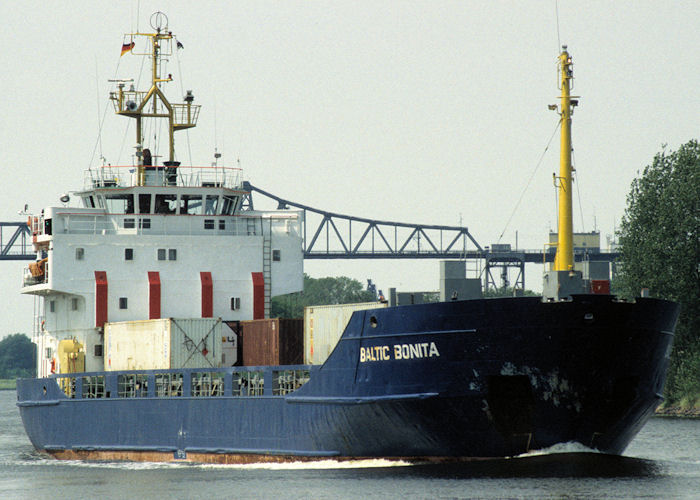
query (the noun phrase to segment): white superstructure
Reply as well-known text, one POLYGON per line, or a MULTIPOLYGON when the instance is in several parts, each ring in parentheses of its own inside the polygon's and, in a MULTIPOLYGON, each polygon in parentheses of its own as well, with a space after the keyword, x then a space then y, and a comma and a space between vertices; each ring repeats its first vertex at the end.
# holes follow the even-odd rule
POLYGON ((152 47, 153 79, 150 91, 124 90, 123 82, 111 96, 118 114, 137 119, 137 151, 135 164, 124 167, 100 167, 87 170, 83 189, 75 193, 83 206, 51 206, 29 220, 37 260, 25 269, 23 293, 36 295, 34 335, 38 350, 38 376, 74 371, 58 353, 61 341, 74 340, 84 358, 84 371, 104 370, 104 323, 163 318, 220 318, 225 321, 247 320, 268 317, 270 297, 303 289, 303 264, 300 211, 240 211, 242 199, 247 193, 241 188, 240 170, 222 167, 184 167, 174 159, 173 132, 194 126, 200 108, 193 105, 190 91, 181 105, 169 104, 159 87, 172 79, 158 77, 163 48, 174 39, 167 26, 155 28, 156 33, 130 35, 144 37, 152 47), (140 121, 144 118, 169 120, 170 159, 159 166, 143 143, 140 121))

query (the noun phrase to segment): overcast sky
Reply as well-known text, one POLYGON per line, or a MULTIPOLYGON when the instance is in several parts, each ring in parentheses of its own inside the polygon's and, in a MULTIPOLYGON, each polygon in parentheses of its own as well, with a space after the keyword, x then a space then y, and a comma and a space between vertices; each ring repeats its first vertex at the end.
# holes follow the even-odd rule
MULTIPOLYGON (((179 160, 197 165, 210 164, 217 146, 226 164, 234 167, 238 157, 249 181, 279 196, 325 210, 377 219, 452 225, 463 222, 482 246, 497 242, 556 126, 559 117, 547 108, 558 96, 556 62, 561 44, 567 44, 574 61, 575 95, 582 96, 574 116, 573 135, 580 201, 575 198, 575 231, 600 229, 603 242, 622 218, 631 181, 666 143, 671 150, 699 135, 700 1, 559 1, 559 31, 553 1, 372 2, 169 2, 24 1, 0 3, 0 63, 2 199, 0 221, 21 220, 17 212, 26 202, 33 212, 57 203, 60 194, 81 188, 84 170, 99 163, 100 152, 112 165, 130 163, 134 129, 125 137, 126 118, 116 117, 106 105, 110 78, 138 77, 138 57, 119 56, 123 32, 148 29, 149 14, 161 9, 169 16, 169 27, 185 46, 167 67, 175 79, 167 91, 179 103, 183 89, 192 89, 197 103, 203 105, 198 128, 176 135, 179 160), (100 147, 97 124, 107 109, 100 147)), ((556 222, 552 173, 558 169, 558 138, 554 139, 501 240, 514 244, 517 229, 520 248, 541 249, 556 222)), ((438 261, 306 261, 305 270, 313 276, 345 274, 363 281, 371 277, 381 289, 427 290, 439 287, 438 261)), ((32 298, 19 295, 23 262, 1 262, 0 336, 17 331, 31 333, 32 298)), ((528 267, 528 287, 540 289, 541 266, 528 267)))

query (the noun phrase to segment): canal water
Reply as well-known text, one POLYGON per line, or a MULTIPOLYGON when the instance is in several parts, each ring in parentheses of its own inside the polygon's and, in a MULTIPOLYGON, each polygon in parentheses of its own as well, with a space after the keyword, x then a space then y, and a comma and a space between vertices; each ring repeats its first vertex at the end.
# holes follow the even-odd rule
POLYGON ((295 464, 207 465, 137 463, 89 463, 56 461, 35 453, 23 430, 13 391, 0 391, 0 499, 70 498, 75 499, 93 499, 180 498, 184 499, 253 498, 293 499, 380 498, 424 499, 489 498, 557 499, 562 498, 651 498, 700 499, 700 420, 687 419, 653 418, 621 457, 592 453, 579 445, 566 444, 547 451, 516 458, 451 465, 424 466, 393 464, 378 460, 337 463, 329 462, 295 464))

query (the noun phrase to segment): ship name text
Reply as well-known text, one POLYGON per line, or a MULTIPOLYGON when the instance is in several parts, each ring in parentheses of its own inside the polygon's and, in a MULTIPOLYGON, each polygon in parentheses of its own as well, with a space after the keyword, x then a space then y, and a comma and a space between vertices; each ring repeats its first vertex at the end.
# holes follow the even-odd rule
POLYGON ((441 356, 434 342, 422 342, 424 343, 404 344, 396 344, 392 346, 385 345, 368 347, 360 347, 360 362, 367 362, 397 360, 405 360, 435 357, 441 356))

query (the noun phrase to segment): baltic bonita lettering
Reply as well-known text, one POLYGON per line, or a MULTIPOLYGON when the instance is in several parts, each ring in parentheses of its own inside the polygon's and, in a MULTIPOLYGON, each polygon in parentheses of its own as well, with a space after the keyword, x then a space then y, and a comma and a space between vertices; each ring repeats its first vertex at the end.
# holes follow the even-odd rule
POLYGON ((405 360, 434 357, 439 357, 440 354, 434 342, 422 342, 424 343, 404 344, 398 344, 391 346, 386 345, 380 346, 364 347, 360 347, 360 362, 387 361, 392 360, 405 360))

